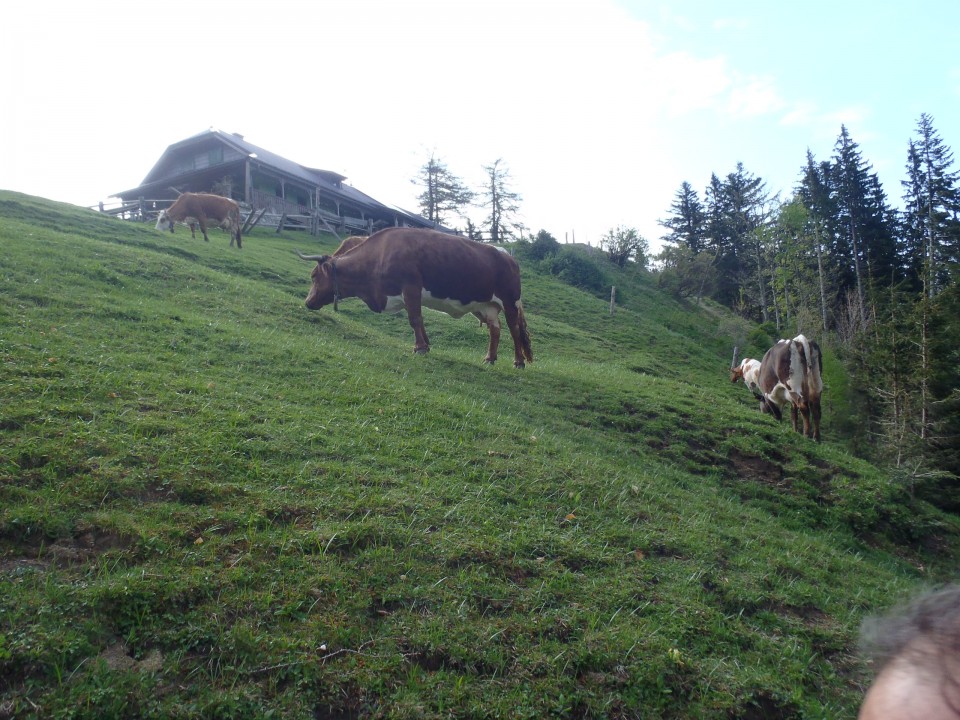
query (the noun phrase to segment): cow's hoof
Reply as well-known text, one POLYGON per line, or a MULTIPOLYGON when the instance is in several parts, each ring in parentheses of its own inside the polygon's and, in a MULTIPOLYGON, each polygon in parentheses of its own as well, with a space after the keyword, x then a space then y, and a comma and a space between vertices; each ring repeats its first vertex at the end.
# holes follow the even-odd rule
POLYGON ((487 357, 483 359, 483 364, 488 365, 494 365, 496 361, 496 358, 490 359, 492 358, 487 357))
POLYGON ((524 369, 525 367, 525 363, 521 361, 515 361, 514 363, 514 367, 518 369, 524 369))
POLYGON ((429 348, 428 347, 426 348, 414 348, 414 353, 420 355, 425 355, 429 352, 429 348))

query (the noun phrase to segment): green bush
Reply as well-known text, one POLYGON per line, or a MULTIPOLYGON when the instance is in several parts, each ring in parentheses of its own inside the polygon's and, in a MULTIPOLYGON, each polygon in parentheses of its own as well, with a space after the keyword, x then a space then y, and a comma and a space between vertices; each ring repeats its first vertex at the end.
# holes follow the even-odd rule
POLYGON ((602 292, 607 285, 604 274, 596 263, 579 252, 563 247, 549 263, 549 271, 564 282, 573 286, 593 292, 602 292))

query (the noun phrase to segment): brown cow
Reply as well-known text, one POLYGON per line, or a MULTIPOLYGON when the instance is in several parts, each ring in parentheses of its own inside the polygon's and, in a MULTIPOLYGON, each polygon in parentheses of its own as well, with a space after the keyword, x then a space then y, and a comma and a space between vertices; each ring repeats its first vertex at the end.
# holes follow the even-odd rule
POLYGON ((200 225, 205 241, 209 241, 207 233, 207 220, 213 220, 215 225, 231 232, 231 247, 235 240, 237 247, 241 249, 241 223, 239 206, 234 200, 217 195, 204 193, 182 193, 171 206, 160 213, 157 222, 156 229, 168 228, 173 234, 175 222, 189 223, 194 237, 194 221, 200 225))
POLYGON ((367 238, 364 236, 349 236, 343 240, 338 248, 334 251, 333 256, 335 257, 339 257, 352 250, 364 242, 367 238))
POLYGON ((820 441, 821 395, 823 389, 821 352, 817 343, 809 340, 802 334, 791 340, 781 340, 766 352, 761 362, 759 374, 759 385, 762 393, 761 410, 771 412, 778 420, 782 419, 782 407, 790 403, 793 428, 798 431, 798 413, 803 417, 803 435, 820 441))
POLYGON ((484 362, 496 362, 500 335, 500 310, 504 313, 515 347, 514 367, 521 368, 534 360, 521 300, 520 270, 513 257, 491 246, 432 230, 405 228, 387 228, 372 235, 342 254, 309 256, 297 253, 302 259, 318 261, 312 273, 312 287, 305 301, 307 308, 314 310, 348 297, 360 297, 373 312, 397 312, 405 308, 415 336, 414 352, 427 353, 430 347, 422 319, 422 306, 447 313, 457 319, 470 312, 489 328, 489 347, 484 362))

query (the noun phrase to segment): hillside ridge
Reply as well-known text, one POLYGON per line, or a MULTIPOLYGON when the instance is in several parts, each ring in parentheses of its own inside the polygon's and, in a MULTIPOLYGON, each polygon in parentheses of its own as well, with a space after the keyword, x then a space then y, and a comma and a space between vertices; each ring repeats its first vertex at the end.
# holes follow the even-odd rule
POLYGON ((0 191, 0 576, 8 592, 0 593, 0 717, 546 717, 854 717, 869 673, 855 658, 859 621, 925 586, 950 579, 960 537, 957 520, 915 499, 890 474, 850 454, 830 422, 841 400, 825 394, 824 443, 816 445, 758 412, 748 393, 727 378, 731 345, 752 330, 717 307, 696 308, 660 294, 650 276, 610 273, 624 297, 613 316, 608 301, 564 283, 535 263, 522 263, 524 301, 536 362, 521 372, 504 362, 484 367, 485 332, 475 321, 425 313, 432 352, 417 357, 405 315, 374 315, 357 299, 312 314, 303 307, 311 268, 293 250, 334 249, 336 240, 254 230, 239 252, 219 230, 207 242, 29 196, 0 191))

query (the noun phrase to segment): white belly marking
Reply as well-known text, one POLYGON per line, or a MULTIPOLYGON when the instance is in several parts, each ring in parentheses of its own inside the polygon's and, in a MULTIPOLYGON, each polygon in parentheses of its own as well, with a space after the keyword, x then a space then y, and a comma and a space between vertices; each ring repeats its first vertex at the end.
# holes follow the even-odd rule
MULTIPOLYGON (((503 307, 503 303, 496 295, 492 295, 490 300, 469 302, 465 304, 455 299, 439 298, 432 296, 429 291, 423 289, 421 299, 422 306, 448 314, 455 318, 459 318, 468 313, 479 312, 485 314, 490 310, 495 309, 499 312, 503 307)), ((395 313, 404 309, 405 305, 401 295, 387 297, 387 301, 383 312, 395 313)))

